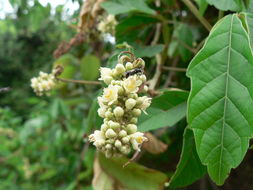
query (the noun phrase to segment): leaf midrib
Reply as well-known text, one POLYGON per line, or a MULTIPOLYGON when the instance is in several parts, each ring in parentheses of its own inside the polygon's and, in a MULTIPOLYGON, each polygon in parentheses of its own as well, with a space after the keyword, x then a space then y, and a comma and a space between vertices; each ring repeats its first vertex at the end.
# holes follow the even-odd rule
POLYGON ((232 24, 234 19, 234 15, 232 15, 230 26, 229 36, 229 40, 228 55, 228 59, 226 79, 225 97, 224 104, 224 114, 222 127, 221 140, 221 150, 219 162, 219 181, 221 181, 221 167, 223 154, 224 144, 223 146, 224 136, 224 130, 226 122, 225 120, 226 118, 226 111, 228 96, 228 83, 230 72, 229 74, 230 68, 231 54, 232 32, 233 27, 232 24))

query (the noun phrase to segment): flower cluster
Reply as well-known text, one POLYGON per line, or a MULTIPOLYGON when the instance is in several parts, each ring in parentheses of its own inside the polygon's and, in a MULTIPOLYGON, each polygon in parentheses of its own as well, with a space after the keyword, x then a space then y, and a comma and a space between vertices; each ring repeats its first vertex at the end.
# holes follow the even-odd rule
POLYGON ((109 33, 113 35, 114 35, 115 29, 116 24, 117 26, 117 22, 114 16, 112 15, 108 15, 108 16, 100 21, 98 25, 98 30, 102 33, 109 33))
POLYGON ((55 77, 55 70, 53 70, 52 73, 48 74, 49 73, 40 72, 38 77, 33 77, 31 80, 31 86, 36 94, 36 95, 40 96, 45 95, 50 95, 50 91, 56 86, 57 82, 56 78, 55 77))
POLYGON ((144 85, 146 81, 146 76, 142 73, 145 63, 141 58, 136 59, 131 62, 127 61, 125 64, 125 60, 130 60, 129 56, 123 55, 119 60, 119 62, 114 69, 104 68, 100 68, 101 76, 100 80, 103 80, 109 87, 104 88, 103 95, 97 99, 100 107, 98 110, 99 117, 105 118, 100 130, 97 130, 89 136, 89 140, 96 146, 99 151, 104 152, 107 157, 110 157, 129 154, 132 148, 137 151, 140 151, 140 145, 147 140, 143 133, 137 131, 137 126, 138 116, 150 106, 152 99, 146 96, 139 97, 137 92, 143 91, 147 91, 148 86, 144 85))

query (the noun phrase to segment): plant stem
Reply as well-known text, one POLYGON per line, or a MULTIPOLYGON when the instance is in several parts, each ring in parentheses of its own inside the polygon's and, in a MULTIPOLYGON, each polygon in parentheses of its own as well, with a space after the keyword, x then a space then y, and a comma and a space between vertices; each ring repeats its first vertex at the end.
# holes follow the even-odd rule
POLYGON ((198 10, 190 0, 182 0, 185 4, 196 17, 203 25, 208 31, 210 31, 212 27, 208 21, 202 16, 198 10))
POLYGON ((79 80, 67 79, 56 77, 57 80, 64 82, 69 82, 81 84, 90 85, 101 85, 101 82, 97 81, 91 81, 79 80))
POLYGON ((224 15, 224 11, 219 10, 218 19, 219 21, 224 15))
POLYGON ((172 71, 181 72, 185 72, 188 70, 185 68, 181 68, 173 67, 163 66, 162 68, 163 70, 172 71))

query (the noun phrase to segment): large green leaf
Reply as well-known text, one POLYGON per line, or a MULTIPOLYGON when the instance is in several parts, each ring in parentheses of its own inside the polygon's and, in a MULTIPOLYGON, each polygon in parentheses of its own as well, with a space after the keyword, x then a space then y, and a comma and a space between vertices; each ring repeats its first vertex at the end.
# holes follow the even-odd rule
POLYGON ((215 6, 217 9, 225 11, 229 10, 232 11, 241 11, 243 6, 241 0, 206 0, 209 4, 215 6))
POLYGON ((237 167, 242 160, 249 146, 249 139, 252 133, 253 127, 253 99, 253 85, 252 81, 253 77, 253 57, 250 45, 250 41, 248 35, 241 22, 237 14, 227 16, 217 23, 212 30, 204 46, 201 50, 195 57, 190 64, 187 74, 191 79, 192 87, 188 102, 188 123, 194 132, 197 150, 199 156, 203 164, 207 166, 210 177, 219 185, 223 184, 231 169, 237 167))
POLYGON ((151 14, 155 14, 155 11, 148 7, 144 0, 110 0, 112 1, 107 1, 102 3, 101 6, 109 13, 115 15, 125 13, 132 11, 142 12, 144 13, 151 14))
POLYGON ((99 75, 100 61, 96 56, 92 55, 87 55, 83 57, 80 62, 81 66, 81 71, 82 75, 85 80, 96 80, 99 75))
POLYGON ((181 154, 179 164, 178 162, 177 168, 175 173, 170 180, 170 187, 182 187, 187 186, 191 184, 195 181, 202 177, 206 172, 206 167, 202 165, 196 151, 193 132, 187 127, 185 129, 183 141, 183 146, 181 154))
POLYGON ((145 167, 135 163, 131 163, 124 168, 123 167, 124 164, 128 162, 128 159, 124 158, 125 157, 120 158, 106 159, 101 153, 99 156, 99 162, 101 167, 107 174, 115 179, 120 185, 126 189, 133 190, 160 190, 164 189, 164 185, 167 180, 167 176, 165 174, 155 170, 151 169, 145 167))
POLYGON ((168 91, 163 94, 153 99, 151 106, 147 110, 148 115, 144 114, 141 115, 138 125, 138 130, 144 132, 164 127, 176 125, 175 124, 185 117, 186 113, 186 100, 188 96, 188 92, 182 91, 168 91))

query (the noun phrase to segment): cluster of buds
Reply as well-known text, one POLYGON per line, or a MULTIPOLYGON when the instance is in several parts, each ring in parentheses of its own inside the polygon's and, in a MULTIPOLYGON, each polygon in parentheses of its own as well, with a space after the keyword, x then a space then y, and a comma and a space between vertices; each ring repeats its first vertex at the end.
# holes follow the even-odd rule
POLYGON ((36 94, 36 95, 40 96, 45 95, 50 95, 51 90, 56 86, 57 82, 56 78, 55 77, 56 70, 54 69, 50 74, 42 72, 40 72, 38 77, 33 77, 31 80, 31 86, 36 94))
POLYGON ((89 141, 95 145, 99 151, 104 152, 107 157, 111 157, 130 154, 132 148, 137 151, 140 151, 140 147, 143 142, 148 140, 143 133, 137 131, 137 125, 138 117, 151 105, 151 98, 144 96, 139 96, 138 93, 142 91, 147 91, 148 87, 145 85, 146 77, 143 73, 145 63, 141 58, 135 59, 124 55, 119 58, 118 63, 114 69, 104 68, 100 68, 101 76, 100 80, 103 80, 108 86, 104 88, 102 97, 98 97, 98 101, 100 108, 97 110, 100 117, 104 118, 103 123, 100 130, 97 130, 89 136, 89 141))
POLYGON ((117 24, 117 22, 114 16, 112 15, 108 15, 108 16, 100 21, 98 25, 98 29, 101 33, 105 34, 103 33, 111 33, 109 34, 114 35, 115 31, 115 27, 117 24))

